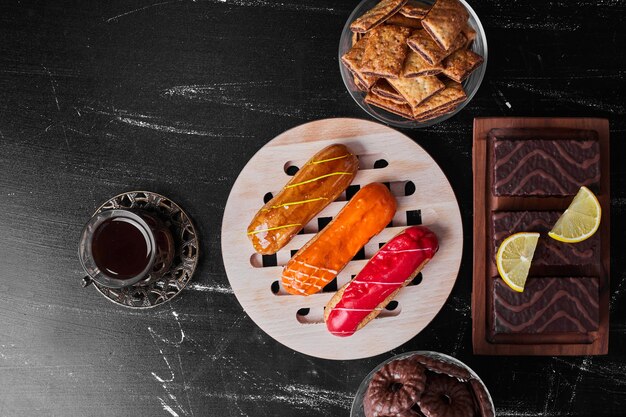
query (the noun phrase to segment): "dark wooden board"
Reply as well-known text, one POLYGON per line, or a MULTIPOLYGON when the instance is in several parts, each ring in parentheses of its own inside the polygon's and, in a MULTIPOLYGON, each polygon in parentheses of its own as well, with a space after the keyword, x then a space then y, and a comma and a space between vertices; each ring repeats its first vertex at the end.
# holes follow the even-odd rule
POLYGON ((0 311, 0 417, 172 415, 164 404, 180 416, 348 416, 351 401, 362 378, 380 362, 396 353, 424 349, 449 353, 470 365, 486 381, 501 417, 622 417, 626 406, 626 266, 624 231, 626 227, 626 110, 624 1, 530 1, 477 0, 469 2, 485 26, 489 49, 486 76, 476 96, 461 113, 441 124, 422 130, 403 131, 428 151, 442 168, 457 195, 464 225, 464 255, 453 293, 435 319, 415 338, 390 353, 362 360, 336 362, 309 357, 289 350, 269 337, 248 318, 229 288, 220 253, 220 226, 230 188, 250 157, 277 134, 305 122, 328 117, 368 118, 349 96, 341 81, 337 56, 340 31, 357 2, 353 0, 210 0, 188 1, 146 0, 82 1, 0 1, 0 311), (611 314, 609 355, 593 357, 533 357, 477 356, 472 354, 470 300, 472 280, 472 120, 481 116, 565 116, 610 118, 611 133, 611 215, 612 241, 611 314), (200 263, 190 289, 170 304, 143 314, 118 308, 91 289, 80 289, 81 268, 76 254, 80 230, 94 210, 109 197, 131 189, 148 189, 171 197, 191 215, 200 235, 200 263))
MULTIPOLYGON (((472 307, 474 353, 488 355, 600 355, 608 353, 609 321, 610 230, 610 149, 608 120, 592 118, 478 118, 474 120, 473 154, 474 208, 473 240, 474 244, 472 307), (600 318, 598 331, 584 334, 522 335, 490 336, 489 329, 492 325, 493 281, 497 275, 491 264, 493 259, 491 217, 493 211, 506 210, 565 210, 571 201, 571 197, 556 198, 508 197, 497 197, 492 194, 493 166, 491 147, 493 128, 508 132, 507 136, 523 140, 525 128, 539 129, 543 128, 556 129, 541 135, 545 138, 557 140, 564 137, 563 131, 555 130, 564 128, 596 131, 600 147, 600 191, 596 194, 602 208, 602 218, 599 231, 601 243, 601 264, 588 273, 600 279, 600 318)), ((586 275, 581 272, 574 276, 586 275)))

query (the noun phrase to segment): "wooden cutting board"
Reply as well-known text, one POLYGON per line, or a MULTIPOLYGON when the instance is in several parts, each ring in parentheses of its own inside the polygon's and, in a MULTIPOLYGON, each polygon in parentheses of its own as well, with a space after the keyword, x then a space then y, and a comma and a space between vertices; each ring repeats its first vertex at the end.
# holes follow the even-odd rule
POLYGON ((474 195, 474 223, 473 227, 474 243, 473 287, 472 295, 473 347, 475 354, 500 355, 599 355, 608 353, 609 313, 610 224, 610 208, 609 129, 608 120, 592 118, 475 118, 474 123, 473 152, 474 195), (504 129, 539 128, 564 128, 589 130, 597 132, 600 148, 600 191, 597 196, 602 208, 602 218, 600 228, 601 264, 594 266, 592 270, 573 274, 575 276, 598 276, 600 285, 599 324, 598 331, 582 334, 569 333, 544 335, 535 335, 531 338, 527 335, 509 335, 506 341, 489 340, 489 329, 491 324, 492 300, 491 295, 493 280, 498 279, 497 274, 490 271, 492 262, 490 220, 491 212, 501 210, 550 210, 565 211, 573 197, 528 198, 494 197, 491 192, 492 163, 489 148, 489 133, 493 128, 504 129))
POLYGON ((462 255, 463 238, 460 211, 452 188, 438 165, 420 146, 404 135, 381 124, 355 119, 339 118, 321 120, 304 124, 281 134, 260 149, 245 166, 234 185, 226 205, 222 227, 222 254, 228 278, 238 300, 255 323, 277 341, 301 353, 326 359, 355 359, 373 356, 393 349, 414 337, 433 319, 448 298, 456 279, 462 255), (346 192, 319 214, 284 248, 274 256, 262 256, 255 253, 246 233, 247 225, 271 194, 278 192, 301 165, 322 148, 335 143, 342 143, 359 157, 359 170, 347 193, 352 196, 359 186, 374 182, 386 182, 397 199, 398 208, 392 224, 371 240, 360 254, 339 273, 336 286, 327 286, 324 291, 307 297, 287 294, 280 286, 282 267, 299 248, 305 243, 346 204, 346 192), (323 308, 335 291, 356 275, 381 244, 401 231, 406 225, 425 224, 437 234, 440 242, 440 250, 412 285, 405 287, 381 315, 351 337, 343 338, 330 335, 323 321, 323 308))

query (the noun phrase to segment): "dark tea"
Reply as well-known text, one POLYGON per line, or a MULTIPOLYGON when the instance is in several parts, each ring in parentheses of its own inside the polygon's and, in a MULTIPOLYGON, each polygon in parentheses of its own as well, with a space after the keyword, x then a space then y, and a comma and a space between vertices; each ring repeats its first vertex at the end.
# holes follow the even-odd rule
POLYGON ((153 248, 146 230, 132 219, 121 217, 112 217, 101 223, 94 232, 91 245, 93 259, 98 268, 107 275, 122 280, 133 278, 145 271, 150 262, 153 248))
POLYGON ((83 229, 79 245, 79 257, 87 276, 83 278, 82 285, 87 286, 93 282, 105 287, 114 288, 121 288, 136 285, 149 285, 164 276, 168 271, 173 261, 175 249, 173 237, 168 227, 156 214, 141 210, 117 209, 108 209, 95 213, 83 229))

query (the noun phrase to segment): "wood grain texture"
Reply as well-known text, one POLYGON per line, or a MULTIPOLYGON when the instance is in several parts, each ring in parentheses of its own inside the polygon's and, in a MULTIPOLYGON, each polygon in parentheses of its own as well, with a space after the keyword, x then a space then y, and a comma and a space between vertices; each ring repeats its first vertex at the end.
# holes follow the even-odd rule
MULTIPOLYGON (((611 221, 610 210, 610 160, 609 123, 607 119, 584 118, 476 118, 474 122, 473 153, 474 197, 474 253, 472 307, 474 353, 488 355, 601 355, 608 353, 609 324, 610 230, 611 221), (559 335, 555 337, 532 336, 532 342, 514 336, 495 338, 497 343, 490 342, 488 333, 491 325, 493 277, 490 266, 492 262, 492 237, 494 232, 490 219, 493 212, 500 210, 565 210, 572 198, 526 198, 496 197, 492 195, 493 183, 492 167, 493 159, 489 136, 491 129, 514 129, 516 128, 565 128, 597 131, 600 155, 600 190, 597 197, 602 207, 602 221, 598 232, 601 240, 601 264, 591 272, 592 276, 600 278, 599 301, 599 331, 583 335, 559 335)), ((584 271, 576 275, 585 275, 584 271)))
POLYGON ((471 141, 474 116, 562 116, 610 118, 612 250, 619 254, 626 250, 622 231, 626 229, 626 147, 625 24, 626 7, 622 1, 528 1, 478 0, 470 2, 485 27, 489 44, 488 70, 480 90, 464 110, 445 122, 422 130, 403 132, 420 144, 444 170, 459 200, 464 226, 464 254, 457 283, 442 310, 420 334, 392 352, 367 359, 341 362, 317 359, 292 351, 267 336, 240 308, 226 277, 220 254, 220 226, 228 194, 245 163, 271 138, 303 122, 330 117, 367 117, 346 93, 338 70, 337 51, 340 31, 357 1, 339 0, 235 0, 217 1, 117 0, 109 2, 63 2, 5 1, 0 6, 0 360, 0 416, 128 416, 131 409, 136 415, 177 416, 348 416, 352 398, 362 378, 381 361, 403 351, 429 349, 451 354, 469 364, 487 384, 500 416, 600 417, 623 416, 626 400, 626 258, 615 255, 611 261, 611 318, 609 355, 600 357, 497 357, 472 355, 470 317, 472 213, 471 141), (79 288, 82 273, 76 251, 81 228, 95 208, 109 197, 130 189, 150 189, 172 198, 189 213, 199 231, 202 257, 190 289, 171 304, 145 314, 117 308, 93 291, 79 288))
POLYGON ((265 331, 276 340, 297 351, 311 356, 329 359, 355 359, 373 356, 392 350, 414 337, 433 319, 449 296, 457 276, 463 250, 463 233, 460 214, 454 193, 444 174, 427 153, 403 134, 379 124, 355 119, 337 118, 316 121, 299 126, 281 134, 259 150, 244 168, 234 185, 226 205, 222 226, 222 253, 230 284, 247 314, 265 331), (314 236, 320 218, 333 218, 345 205, 345 199, 331 203, 304 228, 304 234, 298 235, 276 254, 279 266, 264 267, 246 235, 246 225, 262 205, 263 197, 267 192, 280 190, 290 177, 283 170, 291 159, 307 159, 325 147, 336 143, 344 145, 362 161, 351 186, 362 186, 375 182, 413 182, 416 193, 404 197, 404 187, 390 186, 398 204, 392 225, 373 237, 365 246, 364 259, 351 261, 337 276, 336 288, 340 288, 362 269, 369 258, 388 240, 402 231, 407 225, 407 211, 417 210, 421 212, 421 222, 437 234, 441 249, 422 271, 423 279, 419 285, 404 287, 395 299, 399 304, 395 315, 383 315, 351 337, 340 338, 331 334, 323 321, 323 309, 335 292, 322 292, 304 297, 280 291, 278 296, 271 292, 272 282, 279 284, 284 263, 301 247, 314 236), (388 163, 384 168, 374 169, 365 163, 369 154, 388 163), (306 318, 297 319, 299 309, 309 309, 306 318))

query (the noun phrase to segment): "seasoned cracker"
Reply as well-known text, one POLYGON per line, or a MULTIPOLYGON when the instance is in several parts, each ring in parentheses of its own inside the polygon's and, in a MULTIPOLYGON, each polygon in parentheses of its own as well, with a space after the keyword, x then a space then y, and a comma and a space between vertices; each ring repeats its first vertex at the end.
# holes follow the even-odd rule
POLYGON ((431 7, 430 5, 414 0, 408 0, 406 4, 399 10, 399 13, 407 17, 422 19, 426 16, 431 7))
POLYGON ((397 79, 388 79, 389 84, 397 91, 401 94, 411 107, 413 110, 423 102, 445 88, 445 85, 435 76, 421 76, 419 77, 409 78, 401 77, 397 79))
POLYGON ((429 75, 435 75, 440 73, 443 71, 443 67, 440 63, 433 65, 429 63, 419 54, 411 50, 407 54, 405 61, 402 75, 408 78, 429 75))
POLYGON ((398 13, 397 13, 389 17, 385 22, 385 24, 390 24, 410 28, 414 30, 417 29, 421 29, 421 20, 419 19, 404 16, 398 13))
POLYGON ((371 92, 379 96, 396 103, 401 104, 408 104, 406 100, 389 84, 387 80, 380 78, 374 85, 371 89, 371 92))
POLYGON ((386 78, 398 78, 402 72, 404 60, 406 56, 408 48, 406 41, 412 31, 408 28, 392 25, 382 25, 372 30, 367 40, 360 64, 362 73, 366 75, 375 76, 386 78))
POLYGON ((464 48, 468 48, 471 46, 477 35, 477 33, 469 23, 466 23, 462 30, 463 35, 466 37, 466 42, 464 48))
POLYGON ((455 104, 450 106, 438 109, 434 111, 422 114, 415 118, 416 121, 420 122, 424 122, 442 116, 451 112, 455 110, 458 105, 459 104, 455 104))
POLYGON ((374 84, 376 82, 378 78, 376 77, 372 77, 364 75, 354 72, 350 69, 349 70, 355 80, 358 81, 358 85, 356 85, 359 90, 365 91, 369 91, 374 84))
POLYGON ((350 71, 361 83, 361 85, 369 89, 376 82, 377 78, 362 73, 361 68, 362 57, 365 50, 365 47, 368 42, 369 37, 362 37, 347 53, 343 55, 341 59, 343 63, 350 71))
POLYGON ((432 65, 437 64, 453 52, 464 46, 466 42, 465 36, 461 33, 459 34, 457 39, 449 50, 443 50, 431 37, 425 30, 415 30, 407 40, 407 43, 412 50, 420 54, 426 61, 432 65))
POLYGON ((370 92, 365 96, 365 102, 381 108, 392 113, 399 115, 406 118, 411 119, 412 115, 411 107, 407 104, 399 104, 385 98, 379 96, 370 92))
POLYGON ((484 59, 479 55, 470 50, 462 49, 451 54, 451 55, 444 59, 443 64, 444 67, 443 74, 449 78, 459 83, 466 79, 471 73, 483 63, 484 59))
POLYGON ((353 79, 353 81, 358 90, 365 92, 369 91, 369 88, 366 86, 362 80, 360 80, 356 74, 352 73, 353 79))
POLYGON ((461 84, 453 81, 447 81, 445 84, 445 89, 434 95, 429 99, 414 109, 414 117, 417 119, 421 119, 429 115, 457 105, 467 98, 466 94, 461 84))
POLYGON ((408 0, 381 0, 376 6, 365 13, 350 24, 350 29, 354 32, 359 32, 364 33, 372 29, 380 24, 392 15, 396 13, 406 2, 408 0))
POLYGON ((457 0, 437 0, 422 22, 422 26, 432 37, 442 49, 449 50, 453 45, 461 31, 467 22, 469 15, 464 6, 457 0))

